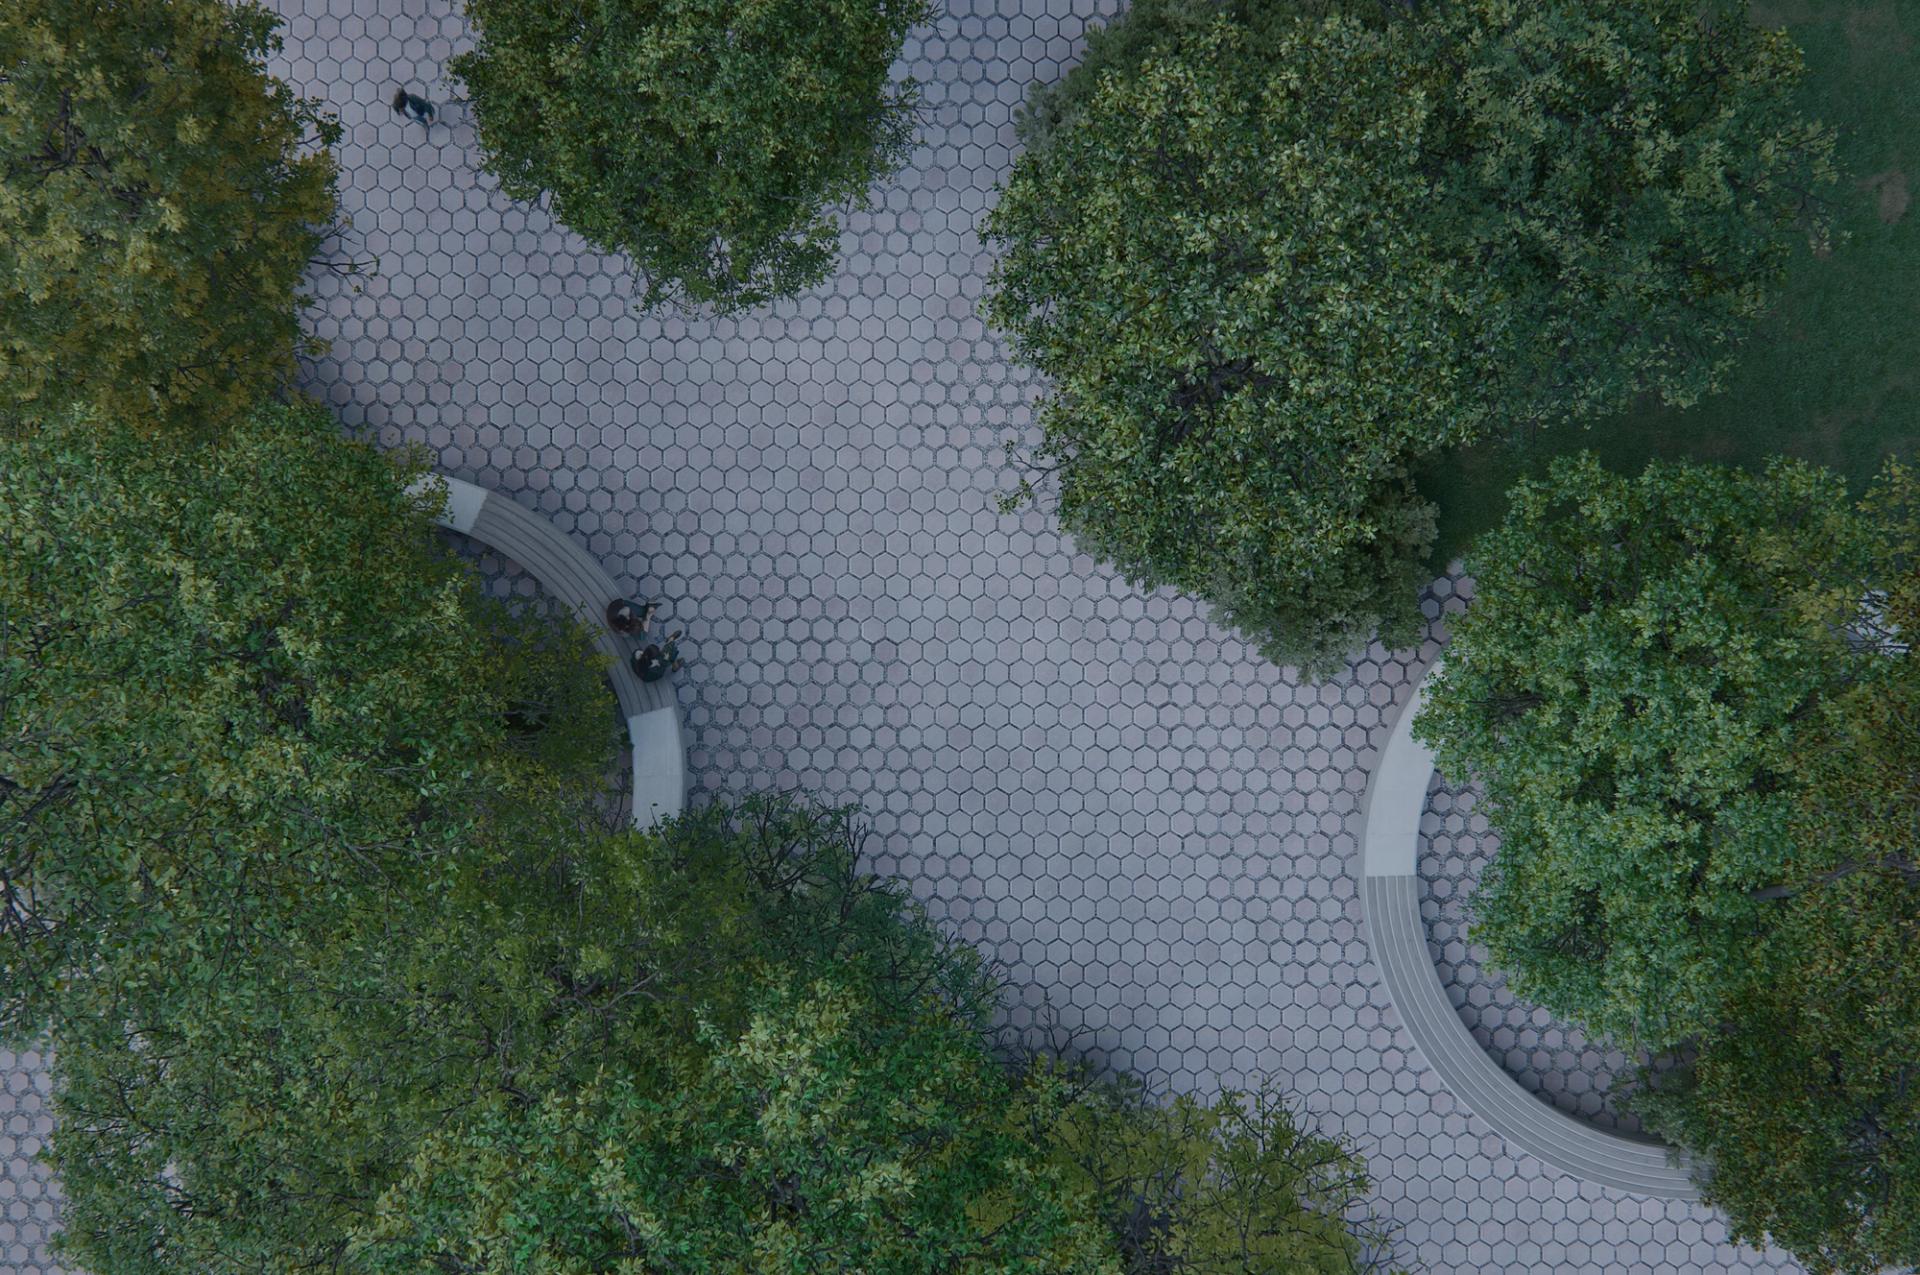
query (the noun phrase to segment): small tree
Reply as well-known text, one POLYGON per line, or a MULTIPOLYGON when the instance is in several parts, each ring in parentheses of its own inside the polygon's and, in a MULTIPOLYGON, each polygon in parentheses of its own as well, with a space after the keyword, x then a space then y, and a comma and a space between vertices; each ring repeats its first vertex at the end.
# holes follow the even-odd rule
POLYGON ((1029 142, 986 229, 1003 249, 987 311, 1020 357, 1051 377, 1035 465, 1057 479, 1060 520, 1086 548, 1145 585, 1170 584, 1205 598, 1276 660, 1327 673, 1375 632, 1397 645, 1418 631, 1417 591, 1434 522, 1404 476, 1411 460, 1476 438, 1616 409, 1647 388, 1684 403, 1711 388, 1733 341, 1776 284, 1799 217, 1818 233, 1830 138, 1793 112, 1798 54, 1783 36, 1748 26, 1742 5, 1698 7, 1689 0, 1439 4, 1388 17, 1380 6, 1142 0, 1057 90, 1036 94, 1021 126, 1029 142))
POLYGON ((1502 844, 1475 898, 1476 934, 1521 995, 1625 1040, 1659 1050, 1718 1026, 1726 996, 1753 976, 1753 945, 1781 919, 1777 888, 1825 867, 1837 847, 1797 842, 1791 826, 1803 780, 1795 751, 1824 697, 1858 673, 1860 657, 1842 637, 1865 589, 1871 531, 1834 475, 1782 461, 1760 477, 1708 467, 1653 465, 1633 480, 1609 474, 1589 454, 1556 464, 1549 478, 1516 486, 1508 519, 1472 547, 1467 566, 1477 583, 1474 604, 1460 620, 1417 726, 1449 776, 1485 786, 1484 809, 1502 844))
POLYGON ((250 409, 286 382, 302 342, 298 322, 301 279, 334 212, 334 161, 310 143, 333 141, 338 126, 265 71, 279 20, 261 5, 220 0, 49 0, 0 6, 0 409, 45 416, 82 401, 118 422, 196 425, 250 409))
POLYGON ((931 13, 924 0, 595 0, 585 6, 553 0, 468 0, 478 44, 453 64, 471 93, 484 162, 510 196, 530 200, 551 194, 555 218, 604 251, 628 254, 646 277, 643 304, 712 303, 724 313, 793 293, 825 279, 836 261, 840 225, 831 208, 864 200, 871 185, 897 167, 911 141, 914 87, 888 78, 906 31, 931 13))

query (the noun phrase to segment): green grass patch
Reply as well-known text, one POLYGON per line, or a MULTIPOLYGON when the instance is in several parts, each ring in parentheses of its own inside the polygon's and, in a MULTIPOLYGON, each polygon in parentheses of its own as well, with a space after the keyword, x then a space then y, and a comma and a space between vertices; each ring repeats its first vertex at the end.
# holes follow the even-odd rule
POLYGON ((1920 207, 1909 207, 1910 196, 1920 197, 1920 0, 1841 3, 1834 0, 1756 0, 1756 19, 1787 27, 1805 50, 1809 70, 1801 94, 1808 111, 1838 130, 1836 228, 1841 237, 1828 257, 1800 253, 1791 267, 1780 303, 1746 345, 1721 394, 1682 412, 1651 402, 1619 417, 1542 433, 1523 447, 1486 443, 1432 459, 1414 470, 1419 489, 1440 507, 1439 533, 1431 560, 1438 569, 1462 552, 1471 539, 1503 518, 1510 484, 1561 454, 1591 448, 1612 468, 1635 473, 1651 458, 1716 461, 1757 469, 1781 453, 1831 467, 1860 489, 1889 454, 1914 455, 1920 447, 1920 207))

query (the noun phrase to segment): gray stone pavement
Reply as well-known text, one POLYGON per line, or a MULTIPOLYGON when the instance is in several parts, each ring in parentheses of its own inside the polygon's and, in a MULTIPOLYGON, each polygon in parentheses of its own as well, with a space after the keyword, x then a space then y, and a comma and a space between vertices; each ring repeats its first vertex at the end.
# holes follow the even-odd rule
MULTIPOLYGON (((1384 721, 1439 641, 1396 655, 1377 649, 1325 686, 1304 685, 1170 593, 1144 594, 1074 551, 1042 514, 1000 515, 993 497, 1010 483, 1000 449, 1029 428, 1034 379, 1010 365, 976 313, 990 259, 975 231, 1014 155, 1010 115, 1030 84, 1073 65, 1087 20, 1112 11, 1114 0, 958 0, 907 45, 903 70, 926 83, 922 140, 905 171, 849 222, 843 270, 817 292, 734 322, 633 316, 624 266, 589 252, 539 210, 509 203, 476 170, 473 140, 457 102, 430 133, 395 116, 386 103, 397 83, 446 99, 445 64, 466 36, 448 0, 277 0, 289 18, 283 73, 338 112, 349 254, 380 262, 357 286, 320 274, 315 327, 334 347, 307 370, 309 388, 384 442, 423 441, 450 472, 504 490, 570 529, 634 592, 664 598, 691 633, 693 662, 682 685, 696 792, 792 785, 867 806, 877 868, 903 875, 941 918, 999 959, 1014 990, 1016 1027, 1056 1018, 1107 1060, 1174 1087, 1206 1091, 1271 1074, 1323 1128, 1349 1135, 1370 1160, 1378 1210, 1401 1228, 1400 1260, 1432 1272, 1680 1272, 1791 1268, 1784 1257, 1731 1247, 1711 1210, 1595 1188, 1510 1151, 1448 1097, 1398 1027, 1359 933, 1352 825, 1384 721)), ((1 1093, 0 1267, 42 1271, 50 1201, 27 1159, 45 1130, 34 1059, 20 1058, 1 1093)), ((1427 830, 1470 843, 1479 833, 1436 809, 1427 830)), ((1461 604, 1443 580, 1428 601, 1430 617, 1461 604)))

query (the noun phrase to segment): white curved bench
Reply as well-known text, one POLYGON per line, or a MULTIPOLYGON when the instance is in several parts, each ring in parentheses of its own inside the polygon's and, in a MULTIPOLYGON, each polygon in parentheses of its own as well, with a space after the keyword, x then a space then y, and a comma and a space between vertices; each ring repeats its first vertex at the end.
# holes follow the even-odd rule
POLYGON ((1450 1002, 1430 955, 1420 908, 1417 862, 1419 828, 1435 766, 1432 751, 1413 737, 1411 728, 1433 674, 1431 669, 1401 711, 1369 783, 1361 813, 1362 904, 1371 950, 1388 992, 1417 1047, 1452 1095, 1511 1145, 1580 1178, 1638 1195, 1687 1200, 1700 1198, 1683 1160, 1665 1144, 1604 1131, 1562 1112, 1526 1091, 1481 1048, 1450 1002))
POLYGON ((511 558, 534 576, 542 588, 568 608, 595 634, 597 647, 610 659, 608 674, 626 722, 633 749, 633 815, 635 826, 643 830, 684 811, 686 790, 685 750, 672 675, 651 683, 642 682, 631 670, 623 643, 605 624, 605 606, 621 595, 604 569, 550 520, 529 511, 503 495, 447 475, 433 474, 420 479, 411 490, 419 492, 438 482, 446 487, 447 505, 438 522, 511 558))

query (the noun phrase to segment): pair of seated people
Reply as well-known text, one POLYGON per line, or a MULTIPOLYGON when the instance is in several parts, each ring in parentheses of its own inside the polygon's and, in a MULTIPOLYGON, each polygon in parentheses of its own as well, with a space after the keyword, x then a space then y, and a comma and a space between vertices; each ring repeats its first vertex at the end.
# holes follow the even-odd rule
MULTIPOLYGON (((629 664, 642 682, 654 682, 686 666, 678 648, 678 640, 683 634, 683 630, 675 630, 661 643, 649 643, 632 653, 629 664)), ((625 635, 639 637, 647 632, 658 609, 658 603, 637 604, 625 599, 618 599, 608 604, 606 619, 608 626, 616 632, 625 635)))

